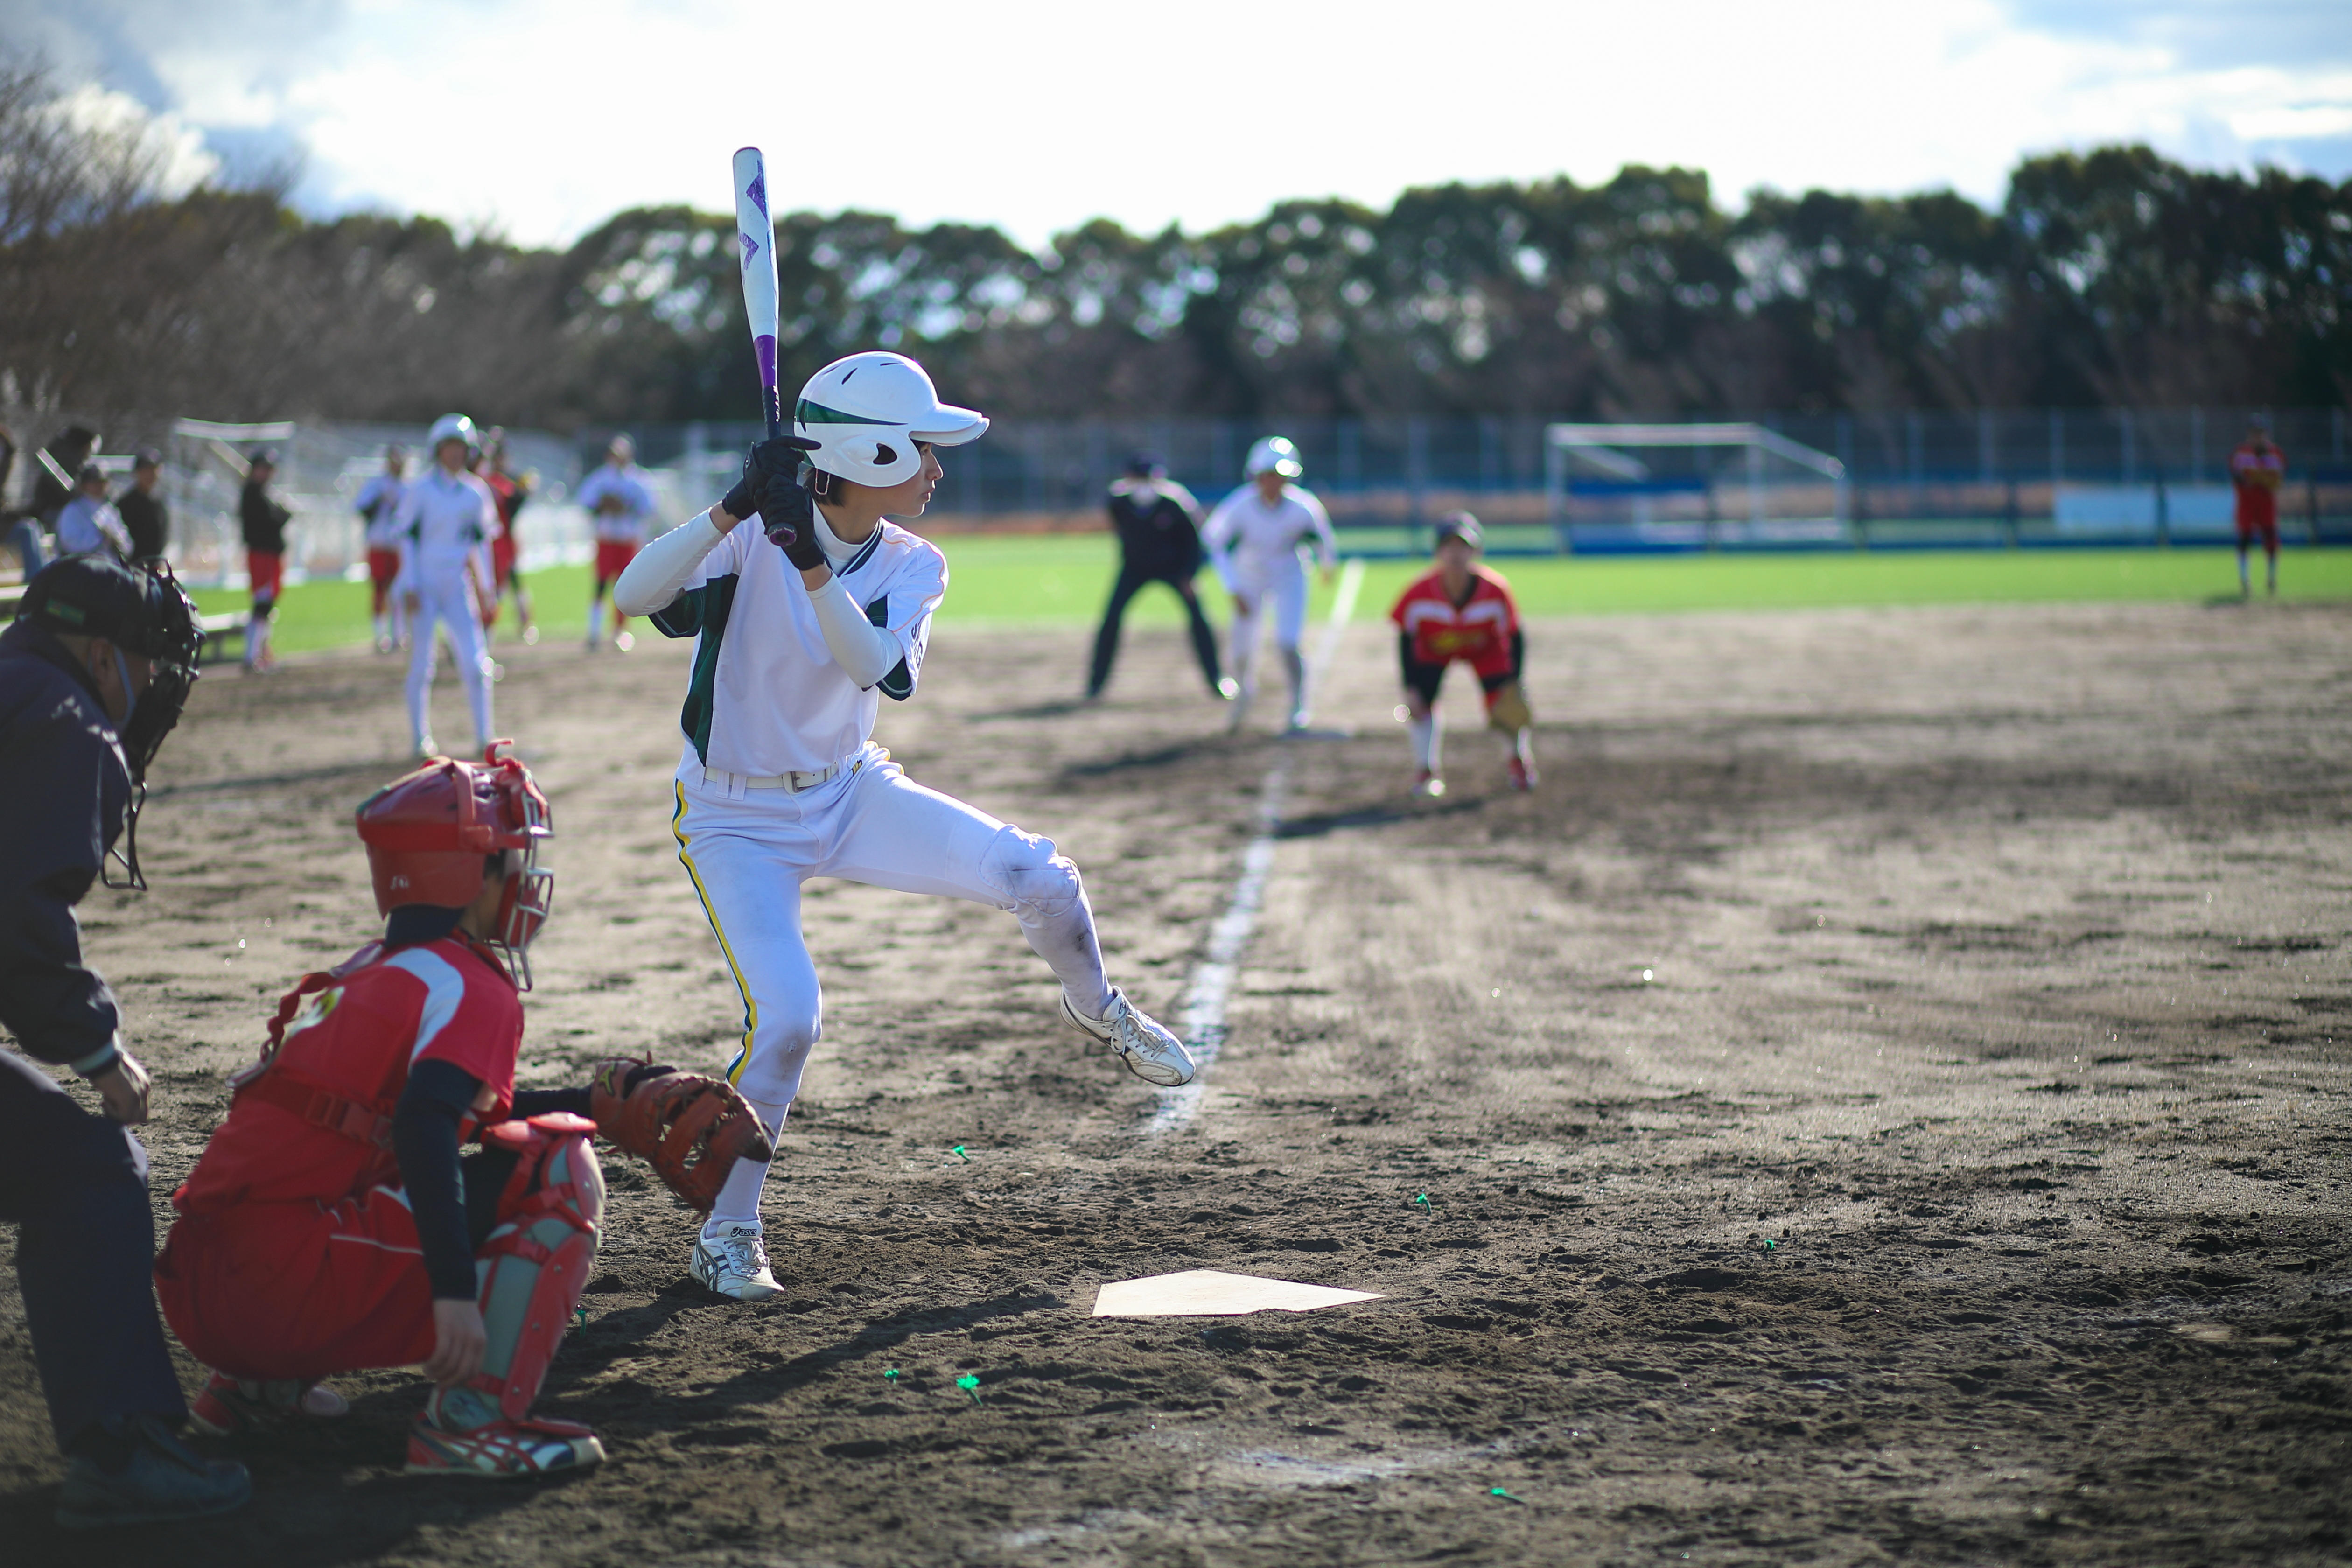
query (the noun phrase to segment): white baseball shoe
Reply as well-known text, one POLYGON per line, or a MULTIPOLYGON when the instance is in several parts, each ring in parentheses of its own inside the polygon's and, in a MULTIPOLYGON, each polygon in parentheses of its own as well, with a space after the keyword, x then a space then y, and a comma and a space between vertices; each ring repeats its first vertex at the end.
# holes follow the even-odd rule
POLYGON ((1071 1025, 1095 1039, 1108 1044, 1126 1067, 1138 1077, 1160 1088, 1177 1087, 1191 1082, 1197 1069, 1187 1050, 1172 1033, 1136 1007, 1114 987, 1109 1012, 1100 1019, 1089 1019, 1077 1012, 1066 991, 1062 997, 1062 1011, 1071 1025))
POLYGON ((698 1237, 690 1267, 695 1279, 714 1293, 739 1300, 757 1300, 782 1293, 772 1272, 759 1226, 738 1223, 727 1226, 718 1237, 698 1237))
POLYGON ((1244 680, 1237 683, 1227 716, 1227 729, 1229 732, 1238 732, 1243 727, 1255 695, 1255 683, 1249 680, 1244 680))

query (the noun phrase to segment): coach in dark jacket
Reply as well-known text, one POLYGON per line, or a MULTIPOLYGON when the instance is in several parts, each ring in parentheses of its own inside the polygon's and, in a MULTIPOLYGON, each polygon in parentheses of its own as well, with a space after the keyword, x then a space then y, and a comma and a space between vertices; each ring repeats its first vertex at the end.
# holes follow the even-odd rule
POLYGON ((161 454, 151 449, 139 452, 134 462, 132 482, 113 502, 132 542, 132 563, 161 560, 165 554, 169 534, 168 508, 157 493, 160 480, 161 454))
POLYGON ((121 1042, 120 1013, 108 984, 83 963, 74 906, 101 876, 120 838, 131 885, 139 885, 134 833, 138 782, 185 700, 200 641, 191 604, 169 575, 86 556, 50 564, 29 584, 17 620, 0 634, 0 1022, 26 1054, 83 1077, 99 1094, 105 1114, 90 1114, 52 1079, 14 1053, 0 1052, 0 1216, 20 1225, 17 1272, 38 1370, 58 1441, 72 1459, 57 1514, 69 1527, 194 1518, 237 1507, 251 1489, 242 1466, 196 1458, 173 1435, 187 1412, 161 1331, 152 1288, 153 1242, 144 1152, 129 1128, 147 1119, 148 1075, 121 1042))
POLYGON ((1156 458, 1139 453, 1129 460, 1127 476, 1112 485, 1107 504, 1121 549, 1121 566, 1096 641, 1087 689, 1089 699, 1099 696, 1108 680, 1118 650, 1124 614, 1131 598, 1151 582, 1165 583, 1181 596, 1187 608, 1193 648, 1212 694, 1224 700, 1234 696, 1234 684, 1222 677, 1215 637, 1200 605, 1193 581, 1204 561, 1197 528, 1198 504, 1187 489, 1167 479, 1156 458))

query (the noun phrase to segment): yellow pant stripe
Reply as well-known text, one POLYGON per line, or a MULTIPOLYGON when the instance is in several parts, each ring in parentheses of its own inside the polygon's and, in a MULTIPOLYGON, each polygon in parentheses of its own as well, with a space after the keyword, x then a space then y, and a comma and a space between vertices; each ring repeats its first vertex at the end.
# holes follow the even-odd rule
POLYGON ((739 1054, 724 1074, 730 1083, 738 1084, 751 1057, 758 1023, 758 1002, 743 973, 691 854, 688 837, 684 826, 687 805, 681 783, 673 782, 677 803, 671 827, 679 846, 679 859, 686 868, 743 1001, 745 1020, 739 1054))

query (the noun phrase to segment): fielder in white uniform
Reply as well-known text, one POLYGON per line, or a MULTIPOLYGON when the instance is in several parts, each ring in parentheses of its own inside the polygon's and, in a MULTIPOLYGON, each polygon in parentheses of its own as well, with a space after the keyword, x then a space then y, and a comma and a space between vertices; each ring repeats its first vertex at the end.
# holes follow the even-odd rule
MULTIPOLYGON (((634 444, 626 435, 616 435, 608 445, 606 461, 583 480, 573 500, 591 515, 596 540, 586 646, 592 652, 602 646, 601 623, 606 588, 623 574, 643 545, 656 507, 653 487, 644 469, 634 463, 634 444)), ((613 647, 625 653, 635 645, 625 627, 625 615, 615 594, 613 647)))
POLYGON ((491 738, 492 710, 490 668, 480 609, 487 591, 487 542, 497 526, 496 502, 487 486, 467 467, 477 435, 470 418, 452 413, 436 421, 429 433, 434 462, 422 477, 404 487, 396 527, 400 559, 394 591, 407 610, 412 641, 405 692, 414 744, 419 756, 437 754, 429 729, 427 701, 436 663, 436 622, 446 633, 470 708, 478 755, 491 738))
POLYGON ((405 494, 407 453, 395 444, 385 448, 384 470, 369 478, 354 500, 354 510, 364 521, 364 537, 372 585, 372 616, 377 652, 387 654, 407 638, 406 620, 399 595, 395 591, 403 501, 405 494))
POLYGON ((1328 514, 1317 496, 1291 482, 1304 471, 1294 443, 1276 436, 1254 443, 1245 464, 1246 481, 1217 505, 1202 528, 1201 537, 1234 604, 1229 665, 1241 690, 1229 724, 1237 730, 1255 692, 1255 664, 1263 622, 1269 609, 1292 692, 1288 728, 1302 729, 1307 721, 1306 668, 1300 647, 1306 619, 1308 586, 1299 551, 1310 542, 1327 579, 1336 564, 1336 547, 1328 514))
MULTIPOLYGON (((821 1027, 820 988, 801 927, 801 884, 819 875, 990 904, 1014 914, 1030 943, 1061 980, 1064 1016, 1149 1082, 1170 1087, 1191 1080, 1194 1066, 1181 1043, 1108 984, 1081 876, 1053 844, 910 780, 870 737, 881 697, 908 700, 922 670, 931 617, 947 590, 947 563, 938 548, 886 518, 919 516, 943 471, 931 448, 975 440, 988 425, 976 412, 941 405, 923 368, 900 354, 867 352, 829 364, 802 390, 791 436, 761 444, 727 499, 648 545, 621 575, 614 597, 624 613, 647 615, 667 636, 698 637, 681 725, 687 740, 674 785, 673 834, 745 1005, 742 1043, 727 1073, 772 1131, 780 1131, 821 1027)), ((758 1205, 765 1167, 739 1163, 695 1247, 692 1269, 710 1289, 741 1300, 777 1294, 763 1243, 758 1205)))

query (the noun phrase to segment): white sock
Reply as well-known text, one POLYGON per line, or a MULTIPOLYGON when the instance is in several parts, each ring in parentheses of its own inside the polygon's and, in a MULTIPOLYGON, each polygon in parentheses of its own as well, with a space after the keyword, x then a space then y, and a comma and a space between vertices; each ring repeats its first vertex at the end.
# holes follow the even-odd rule
POLYGON ((1408 720, 1408 727, 1417 764, 1421 769, 1434 773, 1439 770, 1442 747, 1442 734, 1436 714, 1433 713, 1425 717, 1408 720))
POLYGON ((2242 551, 2238 553, 2238 574, 2240 577, 2242 591, 2250 590, 2250 574, 2248 554, 2242 551))
MULTIPOLYGON (((768 1169, 768 1164, 743 1160, 738 1162, 716 1200, 711 1214, 701 1233, 705 1238, 714 1239, 731 1225, 747 1225, 761 1229, 759 1208, 761 1194, 768 1169)), ((780 1131, 789 1108, 789 1102, 780 1104, 754 1100, 745 1097, 773 1139, 780 1131)))
POLYGON ((1514 742, 1514 752, 1521 762, 1532 766, 1534 761, 1532 743, 1532 727, 1523 727, 1517 731, 1514 742))

